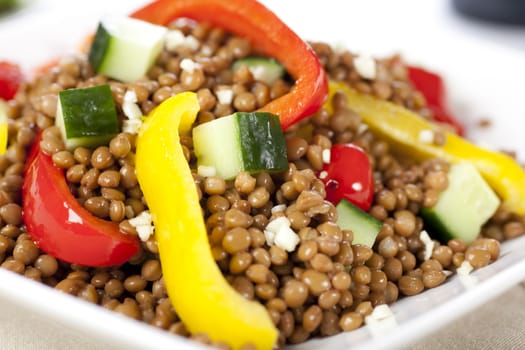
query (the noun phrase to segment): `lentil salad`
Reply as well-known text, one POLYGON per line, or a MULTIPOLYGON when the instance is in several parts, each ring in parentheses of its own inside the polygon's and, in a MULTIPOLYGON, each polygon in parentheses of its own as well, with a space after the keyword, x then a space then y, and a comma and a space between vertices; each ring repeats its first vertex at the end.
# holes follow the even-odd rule
MULTIPOLYGON (((464 257, 478 268, 497 258, 498 243, 484 237, 467 249, 461 240, 435 246, 431 259, 423 260, 421 240, 412 234, 422 230, 422 220, 414 214, 419 206, 435 202, 437 193, 445 188, 447 163, 437 160, 417 164, 390 154, 388 143, 377 139, 363 128, 358 115, 345 105, 344 95, 333 100, 335 112, 331 118, 323 111, 306 121, 314 128, 311 139, 301 136, 292 129, 287 132, 287 147, 290 170, 284 174, 240 174, 231 182, 212 176, 195 176, 201 194, 214 255, 227 279, 241 293, 266 305, 273 320, 280 327, 281 343, 301 341, 311 336, 328 335, 355 327, 374 305, 394 301, 399 295, 411 295, 440 284, 445 278, 444 270, 452 270, 464 257), (315 174, 323 165, 322 153, 333 143, 355 143, 370 153, 372 165, 383 175, 384 182, 377 183, 371 214, 385 222, 374 250, 352 245, 350 232, 339 232, 334 224, 334 208, 323 200, 323 186, 315 174), (267 247, 263 235, 265 225, 272 216, 271 208, 283 204, 287 206, 285 213, 299 235, 322 235, 333 239, 319 242, 304 240, 292 255, 275 246, 267 247), (221 233, 221 223, 232 229, 221 233), (349 272, 341 267, 353 265, 349 272), (340 241, 337 246, 325 242, 340 241)), ((135 147, 134 138, 126 133, 117 135, 107 146, 94 149, 77 148, 72 152, 63 150, 57 129, 46 126, 44 117, 52 119, 55 113, 46 114, 43 109, 54 106, 43 99, 57 93, 51 89, 93 85, 109 82, 102 76, 93 77, 88 62, 81 58, 61 62, 60 68, 41 77, 9 104, 14 120, 22 120, 24 113, 33 113, 37 124, 44 129, 42 149, 53 156, 54 163, 65 170, 72 191, 87 210, 99 217, 120 223, 121 229, 146 208, 136 186, 136 180, 125 175, 133 164, 127 163, 135 147), (26 106, 24 99, 40 101, 26 106)), ((39 279, 60 289, 100 303, 109 308, 171 330, 184 329, 173 310, 163 311, 161 307, 169 309, 156 255, 155 238, 144 241, 140 254, 118 269, 91 269, 55 261, 57 268, 43 275, 39 261, 53 258, 38 251, 26 234, 10 227, 14 233, 6 231, 11 247, 7 249, 4 265, 39 279), (158 267, 154 278, 147 274, 149 265, 158 267), (149 292, 150 302, 140 302, 149 292)), ((234 92, 233 106, 222 112, 214 88, 203 80, 190 88, 192 80, 185 80, 169 69, 169 63, 177 54, 163 52, 145 82, 130 86, 109 80, 117 105, 129 89, 146 88, 145 98, 137 98, 144 113, 179 89, 197 91, 201 108, 198 123, 227 114, 235 110, 253 110, 267 102, 258 102, 257 86, 246 70, 234 73, 220 71, 234 92)), ((418 94, 402 74, 388 83, 357 78, 349 83, 364 93, 373 93, 416 110, 424 108, 424 102, 416 102, 418 94), (407 89, 397 96, 392 81, 398 81, 407 89), (376 91, 381 83, 392 88, 390 93, 376 91)), ((342 72, 356 76, 351 53, 335 52, 324 44, 311 43, 332 79, 342 72)), ((23 149, 34 141, 34 130, 17 131, 17 141, 26 133, 31 140, 11 148, 7 175, 18 175, 10 165, 23 163, 24 157, 16 155, 15 149, 23 149)), ((508 214, 499 212, 493 219, 495 228, 511 227, 521 222, 508 214)), ((394 78, 396 66, 403 72, 403 63, 396 58, 377 62, 378 66, 394 78)), ((271 99, 287 91, 291 82, 281 81, 263 92, 271 99)), ((247 43, 222 34, 221 44, 234 52, 247 43)), ((178 28, 197 37, 198 30, 217 31, 202 24, 178 28)), ((189 163, 193 158, 191 141, 183 138, 182 143, 189 163)), ((499 229, 499 238, 513 236, 509 229, 499 229)), ((16 226, 18 221, 6 215, 5 222, 16 226)), ((127 226, 129 233, 136 234, 134 227, 127 226)))

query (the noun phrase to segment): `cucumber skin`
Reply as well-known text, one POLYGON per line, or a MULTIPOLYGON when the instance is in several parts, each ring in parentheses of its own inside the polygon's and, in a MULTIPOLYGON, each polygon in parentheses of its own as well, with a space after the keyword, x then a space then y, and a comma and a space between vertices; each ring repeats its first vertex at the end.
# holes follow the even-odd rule
POLYGON ((288 169, 288 163, 286 149, 286 143, 278 116, 264 112, 251 113, 243 112, 237 112, 237 121, 239 133, 239 139, 241 150, 243 170, 251 173, 263 171, 276 172, 283 171, 288 169))
POLYGON ((257 173, 262 171, 275 172, 283 171, 288 169, 285 138, 277 116, 264 112, 237 112, 232 115, 220 118, 198 126, 193 129, 194 150, 198 165, 212 166, 216 168, 217 175, 227 180, 235 178, 240 171, 246 171, 250 173, 257 173))
POLYGON ((457 238, 463 239, 467 242, 473 241, 477 236, 479 232, 474 233, 476 234, 468 233, 466 235, 464 231, 460 238, 459 235, 452 233, 447 226, 443 224, 442 220, 436 215, 434 211, 430 210, 427 208, 421 208, 421 216, 423 217, 425 226, 427 230, 431 235, 434 238, 445 244, 450 240, 457 238))
POLYGON ((335 206, 338 213, 338 217, 337 224, 344 230, 350 230, 354 233, 354 238, 351 245, 364 245, 372 248, 379 233, 383 225, 383 223, 377 219, 345 199, 343 199, 335 206))
POLYGON ((89 61, 92 65, 95 71, 98 71, 104 60, 106 53, 111 41, 111 35, 107 32, 102 23, 99 23, 92 45, 90 49, 88 57, 89 61))
POLYGON ((119 124, 116 110, 110 87, 107 84, 98 86, 80 89, 70 89, 59 92, 59 101, 63 119, 65 135, 66 140, 92 137, 99 138, 97 143, 102 143, 106 140, 110 139, 119 132, 119 124))

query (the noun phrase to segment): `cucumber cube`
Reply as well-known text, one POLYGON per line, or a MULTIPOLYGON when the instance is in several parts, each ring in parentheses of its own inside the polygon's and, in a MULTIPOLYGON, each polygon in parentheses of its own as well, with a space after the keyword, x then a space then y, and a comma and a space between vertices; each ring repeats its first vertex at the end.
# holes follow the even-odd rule
POLYGON ((343 199, 337 204, 336 209, 338 213, 338 218, 337 223, 342 230, 351 230, 353 233, 353 239, 352 244, 355 245, 359 244, 371 247, 374 245, 376 238, 382 227, 383 223, 377 219, 353 204, 345 199, 343 199))
POLYGON ((89 54, 89 60, 93 66, 96 72, 124 82, 131 82, 139 79, 145 76, 148 70, 151 68, 162 49, 167 28, 139 20, 127 17, 109 17, 102 20, 99 25, 92 45, 89 54))
POLYGON ((59 96, 55 121, 56 126, 60 129, 67 148, 71 150, 78 146, 91 147, 107 144, 119 131, 119 123, 115 106, 111 90, 109 85, 102 85, 93 87, 77 89, 70 89, 59 92, 59 96))
POLYGON ((448 175, 448 180, 449 184, 446 190, 440 193, 437 203, 433 207, 427 208, 423 208, 421 212, 429 232, 445 242, 454 238, 462 239, 468 243, 472 242, 479 234, 482 226, 496 211, 500 204, 500 200, 494 192, 482 177, 474 165, 466 162, 457 164, 451 166, 448 175))
POLYGON ((269 113, 259 112, 246 113, 242 111, 198 126, 193 129, 194 150, 199 166, 210 166, 215 168, 217 175, 225 179, 233 179, 240 171, 246 171, 250 173, 256 173, 264 171, 274 172, 287 170, 288 166, 285 138, 278 117, 269 113))

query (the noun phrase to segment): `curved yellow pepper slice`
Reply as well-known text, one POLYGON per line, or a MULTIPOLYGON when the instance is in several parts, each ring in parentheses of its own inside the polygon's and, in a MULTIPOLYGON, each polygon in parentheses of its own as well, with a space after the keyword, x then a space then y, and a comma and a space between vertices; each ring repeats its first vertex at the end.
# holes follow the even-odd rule
POLYGON ((8 126, 7 107, 4 101, 0 99, 0 154, 6 153, 5 152, 7 147, 8 139, 8 126))
POLYGON ((170 98, 154 109, 146 119, 137 137, 136 164, 137 177, 153 218, 163 274, 170 301, 190 332, 208 334, 212 340, 226 342, 234 349, 238 349, 247 343, 252 343, 259 349, 271 349, 276 342, 278 333, 265 308, 259 303, 245 299, 228 284, 215 262, 212 255, 195 184, 188 164, 184 157, 176 129, 183 133, 188 131, 195 119, 199 106, 196 94, 186 91, 170 98))
POLYGON ((344 83, 332 81, 329 84, 329 102, 324 105, 330 113, 332 111, 331 100, 336 91, 341 91, 348 97, 348 106, 361 115, 363 122, 369 126, 370 130, 391 143, 397 151, 419 160, 431 158, 441 158, 453 163, 468 161, 475 166, 487 182, 501 198, 506 209, 520 215, 525 214, 525 170, 510 157, 501 153, 481 148, 454 134, 441 129, 445 136, 446 140, 445 144, 440 146, 420 141, 420 132, 428 130, 440 130, 439 126, 429 122, 415 113, 395 104, 366 95, 360 94, 344 83))

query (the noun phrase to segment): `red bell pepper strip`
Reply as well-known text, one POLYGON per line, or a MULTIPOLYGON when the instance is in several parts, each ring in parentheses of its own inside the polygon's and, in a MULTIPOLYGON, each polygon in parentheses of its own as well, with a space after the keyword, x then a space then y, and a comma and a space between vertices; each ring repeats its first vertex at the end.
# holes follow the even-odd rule
POLYGON ((137 253, 139 249, 139 242, 137 238, 120 232, 118 224, 97 218, 80 205, 74 197, 67 184, 62 170, 54 166, 52 159, 40 150, 38 138, 30 154, 22 190, 23 218, 27 230, 40 249, 66 262, 88 266, 106 266, 119 265, 125 262, 137 253))
POLYGON ((324 165, 319 175, 320 179, 325 183, 326 191, 326 199, 336 205, 344 198, 365 211, 369 209, 373 200, 374 186, 373 171, 367 154, 359 147, 352 144, 335 144, 331 149, 330 163, 324 165))
POLYGON ((14 97, 19 87, 23 80, 23 75, 18 65, 5 61, 0 61, 0 99, 8 100, 14 97))
POLYGON ((282 63, 290 75, 295 79, 295 83, 290 92, 264 106, 260 110, 279 115, 281 124, 284 130, 303 118, 316 112, 327 98, 327 83, 326 74, 318 58, 309 45, 300 38, 272 12, 263 5, 252 0, 158 0, 133 13, 132 17, 161 25, 166 25, 176 18, 186 17, 199 21, 207 22, 245 38, 250 41, 253 47, 263 55, 273 57, 282 63))
POLYGON ((464 134, 464 127, 449 111, 447 107, 446 94, 445 86, 442 78, 437 74, 421 68, 413 66, 409 66, 408 69, 409 79, 417 90, 423 94, 427 102, 427 106, 431 110, 434 121, 450 125, 455 130, 458 135, 463 136, 464 134))

